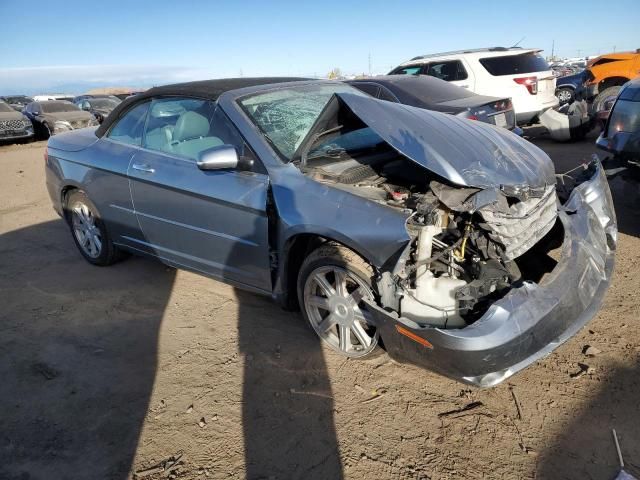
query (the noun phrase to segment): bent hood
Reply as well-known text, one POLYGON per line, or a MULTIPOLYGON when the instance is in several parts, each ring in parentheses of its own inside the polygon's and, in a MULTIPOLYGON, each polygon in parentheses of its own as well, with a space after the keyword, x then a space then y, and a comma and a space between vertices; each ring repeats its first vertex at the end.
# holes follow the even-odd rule
POLYGON ((416 163, 457 185, 484 188, 495 188, 504 185, 526 185, 532 187, 555 185, 555 170, 551 159, 539 148, 505 129, 479 122, 409 106, 347 93, 335 94, 350 110, 395 150, 416 163))
POLYGON ((22 120, 26 120, 23 114, 19 112, 15 111, 10 111, 12 112, 0 112, 0 121, 22 120))

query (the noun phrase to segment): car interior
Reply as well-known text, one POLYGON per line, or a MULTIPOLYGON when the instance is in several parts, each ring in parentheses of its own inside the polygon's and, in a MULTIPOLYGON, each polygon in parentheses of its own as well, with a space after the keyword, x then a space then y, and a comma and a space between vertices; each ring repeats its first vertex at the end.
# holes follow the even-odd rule
POLYGON ((153 102, 149 114, 144 142, 144 146, 151 149, 178 155, 193 159, 197 158, 199 153, 207 149, 224 144, 221 138, 211 135, 211 121, 215 108, 215 104, 199 100, 189 99, 183 100, 159 100, 153 102))

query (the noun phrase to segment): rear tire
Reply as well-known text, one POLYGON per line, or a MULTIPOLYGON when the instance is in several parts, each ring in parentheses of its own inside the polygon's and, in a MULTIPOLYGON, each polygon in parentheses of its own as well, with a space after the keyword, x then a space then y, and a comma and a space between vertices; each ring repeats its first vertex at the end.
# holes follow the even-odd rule
POLYGON ((593 102, 593 111, 598 112, 606 110, 610 110, 622 87, 623 86, 613 86, 605 89, 596 96, 593 102))
POLYGON ((349 358, 371 358, 381 353, 378 330, 371 323, 371 316, 361 298, 375 299, 372 284, 374 273, 372 268, 366 261, 351 250, 334 242, 327 242, 316 249, 304 260, 298 276, 297 289, 299 303, 305 319, 324 343, 335 351, 349 358))
POLYGON ((77 190, 69 195, 66 204, 66 215, 73 239, 82 256, 91 264, 99 266, 108 266, 120 260, 122 256, 120 251, 115 247, 96 207, 84 192, 77 190))
POLYGON ((568 104, 572 103, 575 99, 575 93, 573 89, 569 88, 561 88, 555 93, 559 101, 560 105, 568 104))

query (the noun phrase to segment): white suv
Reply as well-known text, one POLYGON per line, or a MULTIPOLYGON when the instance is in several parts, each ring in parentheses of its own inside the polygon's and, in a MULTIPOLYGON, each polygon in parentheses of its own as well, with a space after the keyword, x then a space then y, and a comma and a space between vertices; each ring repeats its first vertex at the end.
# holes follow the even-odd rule
POLYGON ((542 112, 557 105, 558 101, 555 95, 556 80, 550 67, 540 54, 540 49, 532 49, 496 47, 492 48, 458 51, 418 56, 392 70, 389 75, 398 74, 430 75, 447 81, 481 95, 501 97, 511 97, 518 124, 534 123, 542 112))

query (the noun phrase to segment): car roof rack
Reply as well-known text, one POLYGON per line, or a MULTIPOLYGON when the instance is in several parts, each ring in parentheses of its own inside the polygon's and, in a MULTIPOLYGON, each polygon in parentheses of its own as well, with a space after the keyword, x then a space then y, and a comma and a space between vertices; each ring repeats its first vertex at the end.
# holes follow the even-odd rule
POLYGON ((411 59, 411 61, 442 56, 461 54, 475 53, 486 52, 506 51, 522 49, 522 47, 490 47, 486 48, 469 49, 461 50, 435 53, 417 56, 411 59))

